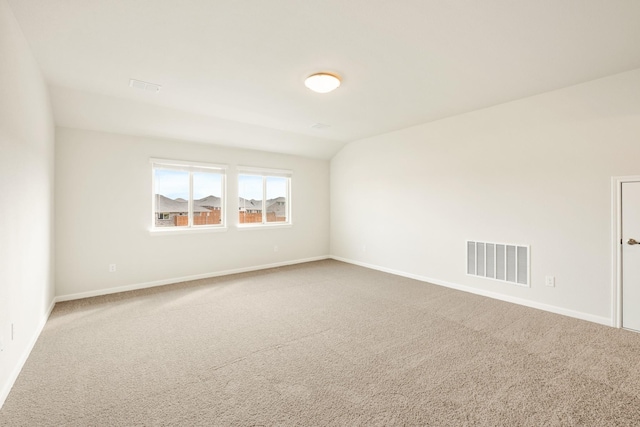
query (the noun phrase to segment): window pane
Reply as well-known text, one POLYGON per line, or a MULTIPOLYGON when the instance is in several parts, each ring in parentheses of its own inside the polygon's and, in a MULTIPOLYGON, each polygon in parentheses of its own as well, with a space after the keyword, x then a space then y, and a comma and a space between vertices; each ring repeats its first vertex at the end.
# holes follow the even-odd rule
POLYGON ((267 222, 288 222, 287 213, 288 211, 287 206, 288 202, 287 197, 288 178, 282 177, 266 177, 266 199, 267 222))
POLYGON ((188 226, 189 173, 185 171, 179 171, 154 168, 155 181, 155 187, 154 191, 155 197, 155 227, 164 227, 188 226))
POLYGON ((263 180, 262 176, 250 175, 239 175, 238 187, 239 201, 239 223, 262 223, 262 211, 263 189, 263 180))
POLYGON ((219 173, 197 172, 193 172, 193 226, 210 225, 217 225, 222 224, 222 177, 219 173))

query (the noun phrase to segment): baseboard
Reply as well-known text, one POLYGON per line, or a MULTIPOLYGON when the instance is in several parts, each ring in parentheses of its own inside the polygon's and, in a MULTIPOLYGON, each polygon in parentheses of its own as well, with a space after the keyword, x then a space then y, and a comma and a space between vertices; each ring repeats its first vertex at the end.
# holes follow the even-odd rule
POLYGON ((38 339, 55 305, 55 300, 53 300, 50 306, 38 325, 34 334, 26 347, 9 377, 7 383, 3 385, 0 391, 0 409, 2 408, 12 388, 38 339))
POLYGON ((81 299, 123 292, 144 289, 178 283, 188 281, 197 280, 228 275, 274 268, 291 265, 322 260, 329 259, 329 255, 308 258, 261 265, 201 274, 179 277, 117 287, 79 293, 56 296, 54 302, 60 302, 81 299))
POLYGON ((506 295, 449 282, 427 277, 391 269, 372 264, 362 262, 336 256, 331 256, 332 259, 388 273, 458 290, 512 303, 579 319, 608 326, 615 326, 611 318, 597 316, 573 310, 506 295))

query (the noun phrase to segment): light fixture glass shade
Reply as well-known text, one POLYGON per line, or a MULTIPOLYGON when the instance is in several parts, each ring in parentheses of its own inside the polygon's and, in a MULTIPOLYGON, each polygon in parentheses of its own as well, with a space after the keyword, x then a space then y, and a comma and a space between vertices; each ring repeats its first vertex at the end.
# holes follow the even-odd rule
POLYGON ((336 76, 328 73, 316 73, 306 78, 305 82, 305 86, 311 90, 320 93, 327 93, 332 91, 339 87, 341 83, 340 79, 336 76))

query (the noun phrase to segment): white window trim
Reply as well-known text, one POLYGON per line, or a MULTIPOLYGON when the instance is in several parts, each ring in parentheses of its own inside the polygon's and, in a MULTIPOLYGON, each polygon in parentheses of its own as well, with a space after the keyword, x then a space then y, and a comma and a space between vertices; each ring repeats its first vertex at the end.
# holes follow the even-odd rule
POLYGON ((225 171, 229 168, 227 165, 199 162, 179 160, 166 159, 158 158, 150 158, 149 160, 151 164, 157 165, 161 165, 170 166, 176 168, 183 166, 190 168, 189 170, 195 170, 199 168, 210 170, 218 170, 225 171))
MULTIPOLYGON (((242 224, 238 222, 237 227, 241 230, 250 230, 270 228, 289 228, 293 225, 292 206, 292 181, 293 171, 289 170, 246 166, 237 166, 237 179, 239 180, 240 175, 253 175, 263 177, 263 193, 262 204, 263 222, 259 223, 246 223, 242 224), (287 222, 283 223, 269 223, 265 221, 266 215, 266 181, 265 177, 283 177, 288 179, 287 192, 286 196, 287 202, 287 222)), ((240 197, 238 190, 238 198, 240 197)))
POLYGON ((289 228, 293 228, 291 223, 280 224, 276 223, 269 223, 265 224, 259 223, 251 223, 246 225, 242 224, 238 224, 238 231, 244 231, 260 229, 262 230, 267 229, 274 229, 289 228))
POLYGON ((152 187, 151 196, 151 227, 148 231, 153 235, 165 235, 188 234, 196 232, 205 232, 226 231, 228 227, 227 224, 227 187, 226 183, 227 179, 227 171, 228 167, 226 165, 198 162, 179 160, 156 158, 150 158, 152 187), (189 179, 188 221, 188 226, 172 227, 156 227, 155 196, 155 168, 162 169, 163 166, 171 170, 182 170, 190 172, 189 179), (193 226, 193 172, 216 172, 221 174, 221 224, 217 225, 209 225, 193 226))
POLYGON ((228 229, 228 227, 216 226, 199 226, 194 228, 180 227, 165 228, 159 227, 149 230, 150 236, 173 235, 180 235, 197 233, 226 232, 228 229))
POLYGON ((264 168, 248 166, 237 166, 238 174, 252 175, 267 176, 271 176, 292 177, 293 171, 290 170, 280 169, 264 168))

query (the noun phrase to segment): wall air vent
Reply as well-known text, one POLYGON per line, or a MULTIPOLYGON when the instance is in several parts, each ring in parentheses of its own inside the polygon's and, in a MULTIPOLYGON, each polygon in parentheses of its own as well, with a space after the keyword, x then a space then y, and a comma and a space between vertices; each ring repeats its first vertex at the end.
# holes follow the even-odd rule
POLYGON ((530 247, 525 245, 521 245, 498 243, 492 243, 472 241, 467 241, 467 274, 506 282, 528 287, 530 283, 530 259, 529 257, 530 247))
POLYGON ((133 79, 130 79, 129 85, 130 87, 143 90, 147 92, 158 93, 162 87, 159 85, 142 81, 133 79))

